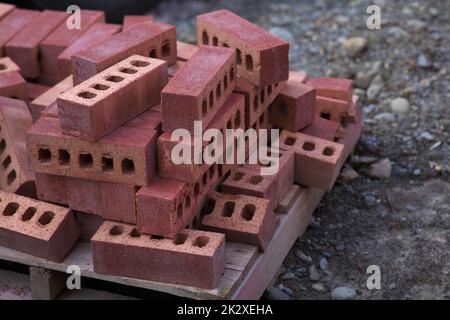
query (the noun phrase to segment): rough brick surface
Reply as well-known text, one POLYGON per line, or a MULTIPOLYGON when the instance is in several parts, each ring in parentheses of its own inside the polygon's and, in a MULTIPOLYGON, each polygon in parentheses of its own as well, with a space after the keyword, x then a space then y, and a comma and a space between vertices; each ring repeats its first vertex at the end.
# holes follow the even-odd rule
POLYGON ((39 60, 39 44, 46 37, 66 19, 67 15, 65 12, 61 12, 49 10, 45 10, 24 27, 7 43, 5 48, 6 54, 14 60, 20 67, 22 74, 25 78, 37 78, 41 71, 39 60))
POLYGON ((63 51, 59 55, 57 58, 59 76, 63 78, 69 76, 72 72, 72 61, 71 59, 72 55, 96 45, 102 42, 121 31, 121 26, 117 24, 95 23, 85 32, 76 40, 71 44, 63 51))
POLYGON ((122 30, 125 31, 142 24, 155 21, 153 20, 155 19, 151 16, 143 15, 125 15, 123 19, 122 30))
POLYGON ((3 73, 13 71, 20 72, 20 69, 17 64, 12 61, 9 57, 2 57, 4 58, 0 58, 0 74, 3 73))
POLYGON ((289 71, 289 80, 301 83, 306 83, 309 78, 307 72, 305 71, 289 71))
POLYGON ((29 101, 32 101, 38 97, 43 94, 51 88, 51 87, 37 83, 27 82, 27 87, 28 97, 29 101))
POLYGON ((320 117, 316 117, 313 123, 299 131, 302 133, 313 136, 323 139, 331 141, 335 141, 342 135, 341 130, 339 123, 325 119, 320 117))
POLYGON ((31 115, 25 102, 16 99, 12 99, 4 97, 0 97, 0 164, 0 188, 5 191, 10 192, 16 192, 25 195, 34 196, 35 192, 34 187, 34 173, 30 170, 25 141, 25 133, 31 127, 32 123, 31 115))
POLYGON ((215 192, 212 192, 210 198, 203 208, 201 226, 202 229, 225 234, 226 240, 231 241, 245 243, 258 246, 260 250, 264 251, 271 239, 277 226, 277 218, 269 204, 269 200, 243 195, 234 195, 215 192))
POLYGON ((62 176, 59 176, 36 172, 35 175, 36 190, 38 199, 63 205, 68 205, 68 198, 66 184, 66 177, 62 176))
POLYGON ((63 134, 57 119, 41 117, 29 130, 27 136, 27 145, 33 169, 38 172, 75 177, 100 181, 138 185, 146 185, 154 173, 156 161, 156 148, 157 134, 156 130, 123 126, 100 140, 94 143, 67 135, 63 134))
POLYGON ((5 17, 6 17, 11 14, 12 11, 15 10, 16 6, 11 4, 4 3, 0 3, 0 20, 5 19, 5 17))
POLYGON ((288 79, 288 67, 289 63, 288 59, 289 43, 274 36, 268 32, 227 10, 220 10, 197 16, 197 38, 199 44, 208 45, 212 45, 235 48, 237 50, 238 74, 254 84, 262 87, 280 82, 288 79))
POLYGON ((316 96, 316 116, 329 120, 339 123, 342 123, 346 118, 348 114, 350 103, 347 101, 320 96, 316 96))
POLYGON ((160 93, 167 81, 167 65, 165 61, 133 55, 69 90, 58 97, 57 102, 61 127, 65 133, 92 141, 96 141, 142 113, 160 101, 160 93))
POLYGON ((72 212, 66 208, 39 201, 13 194, 0 191, 0 210, 2 214, 0 221, 0 245, 16 250, 49 260, 59 262, 63 260, 66 255, 75 243, 79 235, 79 230, 72 212))
POLYGON ((130 127, 134 127, 150 129, 157 130, 158 132, 161 131, 162 119, 162 113, 151 109, 146 111, 135 118, 129 122, 128 121, 125 125, 130 127))
POLYGON ((182 67, 163 90, 161 96, 161 100, 163 112, 163 131, 172 131, 179 128, 183 128, 194 134, 194 121, 201 120, 205 129, 222 105, 230 95, 235 87, 236 81, 236 54, 234 50, 225 48, 201 47, 193 57, 187 62, 182 67))
POLYGON ((185 63, 186 62, 182 61, 178 60, 176 63, 170 66, 169 65, 168 71, 168 75, 170 79, 169 80, 175 76, 182 68, 185 63))
POLYGON ((280 93, 270 107, 270 121, 275 127, 280 128, 287 129, 291 131, 297 131, 311 124, 314 120, 316 111, 315 107, 316 101, 316 96, 314 87, 309 86, 299 82, 290 79, 285 86, 281 89, 280 93))
POLYGON ((341 78, 332 78, 321 77, 317 78, 314 78, 307 81, 307 84, 316 88, 316 95, 329 98, 342 100, 350 102, 352 98, 352 80, 341 78))
POLYGON ((176 63, 176 32, 175 27, 162 23, 157 22, 153 23, 146 23, 139 25, 124 32, 119 33, 96 45, 72 55, 74 82, 78 84, 124 59, 135 54, 158 59, 166 60, 169 65, 176 63))
POLYGON ((198 47, 194 45, 179 41, 177 41, 177 60, 186 62, 187 61, 198 51, 198 47))
POLYGON ((61 24, 44 39, 40 44, 40 53, 42 72, 47 75, 53 75, 58 76, 59 80, 62 80, 59 75, 57 58, 61 53, 84 33, 91 25, 105 21, 105 16, 102 11, 86 10, 82 9, 79 13, 80 21, 80 28, 69 29, 66 23, 61 24))
POLYGON ((221 276, 225 269, 225 240, 222 234, 187 229, 182 231, 175 240, 159 238, 140 234, 133 226, 106 221, 99 229, 91 240, 92 247, 94 268, 95 272, 162 282, 166 282, 211 289, 216 287, 221 276))
POLYGON ((8 97, 13 98, 19 99, 24 101, 28 101, 28 96, 27 85, 25 80, 18 71, 9 71, 5 72, 0 72, 0 96, 8 97))

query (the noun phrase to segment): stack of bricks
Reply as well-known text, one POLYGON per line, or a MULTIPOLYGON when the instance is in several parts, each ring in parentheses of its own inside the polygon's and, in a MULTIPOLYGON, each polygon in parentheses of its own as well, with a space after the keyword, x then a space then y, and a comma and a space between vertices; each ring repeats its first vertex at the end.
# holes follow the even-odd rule
MULTIPOLYGON (((294 183, 329 190, 350 150, 347 124, 359 124, 359 111, 351 91, 351 82, 344 79, 318 78, 308 80, 307 73, 289 71, 289 44, 227 10, 220 10, 197 17, 197 46, 177 41, 175 27, 155 20, 148 16, 124 16, 123 25, 105 23, 104 12, 81 10, 81 29, 68 29, 65 12, 24 10, 0 4, 0 57, 0 84, 0 159, 1 191, 0 244, 56 261, 61 261, 80 236, 91 241, 95 272, 215 289, 225 269, 225 241, 243 242, 265 251, 277 227, 279 203, 294 183), (277 149, 273 140, 259 137, 257 143, 267 145, 269 152, 252 164, 196 162, 198 155, 208 151, 208 144, 200 137, 210 129, 217 129, 224 135, 223 148, 214 151, 216 159, 229 153, 226 129, 273 129, 282 129, 277 149), (171 153, 181 146, 190 151, 190 163, 175 163, 171 153), (261 174, 268 161, 276 161, 278 171, 268 175, 261 174), (188 138, 173 139, 182 129, 188 138), (199 138, 201 150, 195 150, 199 138)), ((245 147, 247 159, 257 155, 256 142, 245 147)))

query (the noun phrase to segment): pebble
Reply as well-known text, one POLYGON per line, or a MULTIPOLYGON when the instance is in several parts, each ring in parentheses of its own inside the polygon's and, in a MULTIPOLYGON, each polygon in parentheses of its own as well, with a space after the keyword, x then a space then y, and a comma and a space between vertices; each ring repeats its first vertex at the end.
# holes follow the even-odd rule
POLYGON ((328 267, 328 262, 326 258, 324 257, 320 259, 319 265, 322 270, 326 270, 328 267))
POLYGON ((356 290, 350 287, 338 287, 334 289, 333 289, 331 293, 331 298, 334 300, 353 300, 356 296, 356 290))
POLYGON ((392 172, 392 166, 390 161, 387 157, 373 164, 369 167, 368 173, 370 177, 381 179, 386 179, 390 177, 392 172))
POLYGON ((295 274, 291 272, 286 272, 286 273, 282 275, 281 279, 284 280, 290 280, 296 278, 295 274))
POLYGON ((268 298, 271 300, 290 300, 291 298, 289 295, 282 290, 277 287, 272 287, 268 292, 268 298))
POLYGON ((290 31, 286 29, 278 27, 273 27, 271 28, 270 29, 270 33, 271 33, 276 36, 281 38, 292 44, 296 42, 295 41, 294 37, 290 31))
POLYGON ((364 195, 363 198, 364 202, 367 207, 371 207, 375 205, 377 201, 377 200, 374 196, 370 195, 364 195))
POLYGON ((413 175, 418 176, 421 174, 421 170, 420 169, 416 169, 413 171, 413 175))
POLYGON ((394 122, 396 119, 395 115, 393 113, 387 112, 383 112, 374 116, 374 119, 378 121, 389 122, 394 122))
POLYGON ((422 54, 420 54, 417 59, 417 65, 422 68, 428 68, 432 65, 430 61, 429 60, 426 55, 422 54))
POLYGON ((370 135, 363 135, 363 136, 360 141, 362 145, 363 145, 365 149, 372 153, 377 153, 378 151, 378 139, 376 136, 370 135))
POLYGON ((344 181, 344 182, 348 182, 355 179, 359 177, 359 175, 353 168, 346 164, 341 171, 340 175, 340 179, 344 181))
POLYGON ((368 102, 372 102, 375 101, 381 91, 381 86, 377 84, 372 84, 367 90, 366 94, 368 102))
POLYGON ((309 278, 312 281, 319 281, 321 277, 321 276, 319 272, 314 265, 311 265, 309 269, 308 268, 309 278))
MULTIPOLYGON (((399 27, 390 27, 387 33, 397 39, 407 38, 410 36, 408 32, 399 27)), ((392 42, 396 39, 389 39, 388 37, 388 41, 392 42)))
POLYGON ((314 283, 312 286, 313 289, 320 292, 325 292, 326 290, 325 286, 321 283, 314 283))
POLYGON ((312 262, 312 261, 311 257, 308 256, 301 251, 302 250, 297 249, 296 251, 295 249, 295 254, 297 257, 298 258, 305 263, 311 264, 312 262))
POLYGON ((392 100, 390 105, 391 107, 392 112, 393 112, 398 115, 404 115, 408 113, 410 108, 410 105, 408 100, 400 97, 401 98, 396 98, 392 100))
POLYGON ((434 140, 434 136, 430 133, 426 131, 424 132, 422 132, 419 137, 420 139, 424 139, 428 141, 430 141, 434 140))
POLYGON ((365 38, 359 37, 352 37, 346 39, 343 44, 343 47, 347 54, 352 58, 357 56, 363 52, 367 47, 368 46, 368 42, 365 38))

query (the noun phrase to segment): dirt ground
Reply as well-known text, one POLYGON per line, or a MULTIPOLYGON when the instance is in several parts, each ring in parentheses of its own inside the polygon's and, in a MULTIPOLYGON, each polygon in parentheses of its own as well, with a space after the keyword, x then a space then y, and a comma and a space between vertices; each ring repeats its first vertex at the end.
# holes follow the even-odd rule
POLYGON ((284 262, 278 281, 265 296, 270 299, 330 299, 334 288, 345 286, 352 299, 450 299, 450 293, 450 146, 449 76, 450 28, 449 1, 305 1, 163 1, 153 13, 158 19, 177 25, 178 38, 195 44, 195 15, 220 8, 227 8, 291 42, 291 70, 307 70, 311 77, 320 76, 349 77, 355 80, 355 93, 361 97, 364 120, 363 136, 349 165, 359 176, 350 180, 341 177, 332 191, 326 195, 305 235, 299 239, 284 262), (381 8, 381 30, 369 30, 366 26, 367 8, 372 3, 381 8), (365 284, 369 275, 365 272, 369 265, 378 265, 381 271, 381 289, 369 290, 365 284), (390 177, 382 179, 371 171, 371 164, 385 158, 390 160, 382 162, 382 170, 390 177))

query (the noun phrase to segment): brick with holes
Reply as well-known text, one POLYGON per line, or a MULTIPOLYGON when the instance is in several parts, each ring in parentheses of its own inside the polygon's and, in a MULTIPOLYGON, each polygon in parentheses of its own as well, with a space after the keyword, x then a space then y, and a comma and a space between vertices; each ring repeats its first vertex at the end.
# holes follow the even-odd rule
POLYGON ((19 66, 24 77, 33 79, 38 77, 41 72, 39 61, 39 44, 55 29, 61 24, 64 23, 67 16, 65 12, 54 11, 50 10, 44 10, 28 24, 22 28, 20 32, 15 35, 10 41, 8 41, 5 47, 6 54, 14 60, 19 66))
POLYGON ((320 96, 316 96, 316 116, 332 121, 339 123, 343 123, 348 115, 350 103, 348 101, 336 99, 320 96))
POLYGON ((167 81, 167 62, 156 59, 135 55, 129 57, 60 95, 57 99, 58 110, 61 127, 65 133, 91 141, 96 141, 128 122, 160 101, 160 93, 167 81))
POLYGON ((143 15, 125 15, 123 18, 122 30, 125 31, 145 23, 154 22, 154 20, 153 16, 143 15))
POLYGON ((10 40, 38 15, 39 15, 39 11, 35 10, 21 9, 16 9, 6 17, 0 21, 0 30, 3 30, 0 34, 0 56, 4 56, 5 52, 4 48, 7 42, 10 40))
POLYGON ((78 84, 115 64, 131 55, 138 55, 165 60, 170 65, 176 63, 176 31, 174 26, 159 22, 141 24, 124 32, 119 33, 92 47, 72 55, 74 82, 78 84))
POLYGON ((73 76, 69 76, 63 80, 50 88, 50 89, 46 91, 41 95, 33 100, 30 104, 30 110, 35 123, 40 116, 43 110, 51 105, 56 105, 56 101, 59 95, 73 88, 73 76))
POLYGON ((63 51, 58 55, 57 60, 59 76, 62 78, 69 76, 72 72, 72 61, 71 59, 72 55, 96 45, 102 42, 121 31, 121 25, 117 24, 96 23, 91 26, 76 40, 72 43, 63 51))
POLYGON ((201 229, 225 234, 226 241, 240 242, 257 246, 263 252, 271 240, 278 224, 278 220, 274 212, 270 207, 269 200, 245 195, 235 195, 216 192, 212 192, 209 199, 203 208, 202 212, 201 229))
POLYGON ((268 32, 231 12, 227 10, 220 10, 204 14, 197 16, 197 39, 199 44, 236 48, 237 52, 238 74, 250 81, 255 85, 263 87, 272 84, 278 83, 288 79, 289 67, 289 61, 288 57, 289 47, 289 43, 281 39, 276 37, 268 32))
POLYGON ((31 127, 32 123, 31 115, 29 111, 26 103, 20 100, 3 97, 0 97, 0 161, 1 165, 0 176, 0 189, 9 192, 15 192, 24 195, 31 196, 35 196, 34 178, 34 174, 30 168, 28 158, 25 142, 25 133, 31 127))
POLYGON ((198 51, 198 47, 194 45, 187 43, 179 41, 177 41, 177 57, 178 61, 183 61, 185 62, 189 60, 198 51))
POLYGON ((79 11, 79 27, 69 29, 67 24, 74 23, 68 19, 67 23, 61 24, 46 37, 39 45, 42 71, 43 74, 57 76, 56 79, 62 80, 59 72, 57 59, 60 54, 75 41, 85 32, 87 31, 89 27, 95 23, 100 23, 105 22, 105 15, 102 11, 90 10, 83 10, 85 9, 79 11))
POLYGON ((352 98, 352 80, 341 78, 334 78, 321 77, 317 78, 312 78, 305 83, 312 86, 316 89, 316 94, 323 97, 341 100, 345 101, 350 102, 352 98))
POLYGON ((61 262, 76 242, 79 236, 79 230, 73 214, 69 209, 48 203, 21 196, 0 191, 0 210, 2 216, 0 220, 0 245, 15 250, 21 251, 51 261, 61 262))
POLYGON ((163 131, 171 131, 181 128, 188 130, 192 134, 194 134, 194 121, 202 121, 203 130, 206 128, 222 105, 230 95, 235 87, 236 54, 234 50, 226 48, 202 47, 181 68, 162 91, 161 96, 161 101, 163 112, 163 131))
POLYGON ((140 234, 132 225, 122 224, 106 221, 98 230, 91 240, 93 257, 94 270, 95 272, 154 281, 212 289, 216 287, 225 269, 225 240, 223 234, 194 230, 185 229, 174 240, 140 234))
MULTIPOLYGON (((190 163, 175 164, 172 160, 172 151, 174 147, 179 148, 178 140, 173 141, 171 133, 165 131, 158 139, 158 151, 159 175, 164 178, 186 182, 191 184, 196 182, 211 166, 205 163, 197 164, 194 161, 194 137, 187 141, 183 140, 183 149, 190 150, 191 156, 190 163)), ((244 129, 244 115, 245 101, 242 95, 233 93, 225 102, 208 126, 207 129, 215 128, 220 129, 225 138, 226 129, 244 129)), ((215 156, 219 157, 224 154, 226 139, 224 139, 224 148, 220 150, 215 150, 215 156)), ((207 146, 208 142, 201 142, 203 144, 202 155, 207 146)))
POLYGON ((331 190, 332 187, 339 173, 341 167, 345 159, 344 148, 342 144, 337 143, 297 132, 291 132, 287 130, 283 130, 280 136, 280 148, 284 150, 292 150, 295 154, 295 183, 324 190, 331 190))
POLYGON ((122 183, 142 186, 147 185, 155 170, 156 162, 156 145, 158 132, 151 129, 140 128, 124 126, 114 131, 95 143, 64 134, 60 127, 58 119, 42 117, 30 128, 27 134, 27 146, 33 169, 37 172, 59 175, 116 183, 122 183))
POLYGON ((28 96, 27 85, 25 80, 18 71, 9 71, 5 72, 0 72, 0 96, 9 97, 22 100, 28 102, 28 96))
POLYGON ((270 123, 278 128, 287 129, 291 131, 297 131, 309 125, 314 121, 315 113, 316 96, 314 87, 309 86, 299 82, 290 79, 281 91, 269 108, 270 112, 270 123))

